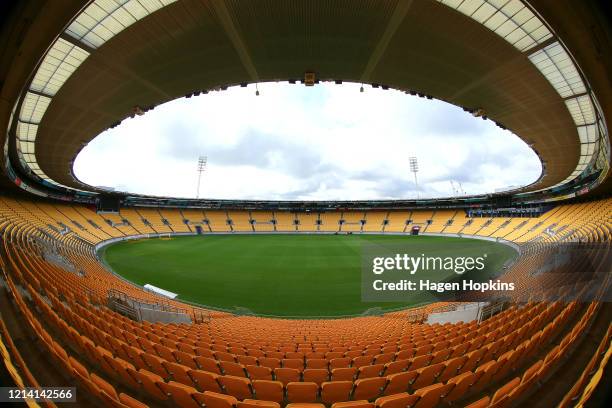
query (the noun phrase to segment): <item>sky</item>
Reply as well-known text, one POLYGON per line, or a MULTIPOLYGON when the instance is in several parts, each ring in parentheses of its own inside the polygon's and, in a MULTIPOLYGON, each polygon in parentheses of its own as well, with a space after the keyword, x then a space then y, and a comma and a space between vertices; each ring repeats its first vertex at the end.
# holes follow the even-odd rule
POLYGON ((499 128, 491 121, 474 117, 460 108, 441 101, 411 96, 398 91, 364 86, 364 92, 359 92, 360 84, 318 84, 313 87, 284 83, 257 84, 261 95, 255 96, 255 86, 229 88, 190 98, 181 98, 161 105, 141 116, 124 120, 121 125, 103 132, 84 148, 75 160, 74 173, 82 181, 90 185, 111 187, 117 190, 140 194, 196 198, 198 179, 197 164, 199 156, 207 156, 207 163, 200 183, 200 198, 291 200, 354 200, 432 198, 488 193, 505 188, 530 184, 540 176, 541 166, 536 154, 517 136, 499 128), (418 159, 417 184, 408 164, 411 155, 418 159))

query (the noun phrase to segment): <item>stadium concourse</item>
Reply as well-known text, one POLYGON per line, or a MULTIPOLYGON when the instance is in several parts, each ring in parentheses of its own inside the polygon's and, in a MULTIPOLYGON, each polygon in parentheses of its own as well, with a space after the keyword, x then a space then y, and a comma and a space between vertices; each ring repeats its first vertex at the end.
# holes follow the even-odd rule
MULTIPOLYGON (((610 381, 605 369, 612 352, 609 297, 612 226, 609 119, 612 112, 610 26, 595 2, 563 0, 510 0, 280 1, 255 2, 174 0, 29 0, 9 3, 2 14, 0 83, 1 173, 0 218, 1 318, 0 322, 1 384, 20 387, 76 387, 76 406, 222 408, 426 408, 441 406, 498 407, 521 406, 604 406, 610 381), (321 81, 350 81, 445 100, 513 132, 527 142, 542 161, 543 173, 536 183, 499 194, 426 200, 397 200, 341 202, 291 202, 178 199, 109 192, 79 182, 71 171, 77 153, 101 132, 171 99, 277 79, 314 85, 321 81), (411 233, 415 225, 424 233, 480 237, 507 242, 520 250, 520 257, 498 277, 515 283, 519 290, 491 305, 500 307, 478 320, 441 323, 429 323, 431 315, 455 312, 462 307, 461 298, 378 315, 333 319, 275 319, 213 310, 163 297, 112 274, 97 258, 97 247, 112 240, 180 234, 251 233, 411 233), (131 312, 137 305, 189 318, 184 322, 151 321, 131 312)), ((54 407, 61 402, 25 400, 26 405, 54 407)))

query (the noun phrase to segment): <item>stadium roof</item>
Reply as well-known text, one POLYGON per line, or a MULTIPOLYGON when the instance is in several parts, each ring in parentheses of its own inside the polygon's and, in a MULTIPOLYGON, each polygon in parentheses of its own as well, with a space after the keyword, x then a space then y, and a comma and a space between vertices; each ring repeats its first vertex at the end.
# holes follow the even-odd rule
MULTIPOLYGON (((144 109, 199 91, 254 82, 303 79, 305 71, 315 72, 318 80, 337 80, 376 84, 429 95, 472 110, 481 109, 489 117, 524 139, 538 154, 545 168, 540 180, 527 190, 537 190, 562 184, 580 176, 597 158, 598 148, 610 149, 605 119, 612 113, 612 96, 609 81, 610 62, 609 27, 590 2, 538 0, 527 3, 516 0, 474 0, 304 1, 296 0, 245 2, 241 1, 163 0, 86 1, 68 0, 64 2, 18 2, 3 29, 2 86, 0 126, 7 130, 22 164, 48 183, 89 190, 72 176, 72 162, 82 147, 104 130, 131 115, 136 106, 144 109), (605 143, 595 143, 601 134, 605 143)), ((610 176, 598 190, 610 192, 610 176)), ((601 158, 610 158, 608 149, 599 158, 599 166, 606 167, 601 158)))

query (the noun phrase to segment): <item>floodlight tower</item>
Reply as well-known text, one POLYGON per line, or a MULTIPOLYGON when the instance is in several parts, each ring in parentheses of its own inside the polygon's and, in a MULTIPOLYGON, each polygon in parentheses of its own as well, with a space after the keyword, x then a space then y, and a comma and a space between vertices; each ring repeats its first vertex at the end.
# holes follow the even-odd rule
POLYGON ((198 159, 198 168, 197 166, 198 176, 197 191, 196 198, 199 198, 200 191, 200 187, 202 174, 205 170, 207 165, 207 156, 200 156, 198 159))
POLYGON ((419 197, 418 189, 417 172, 419 171, 418 162, 416 157, 412 156, 413 157, 409 157, 409 162, 410 170, 414 175, 415 186, 417 190, 417 197, 419 197))

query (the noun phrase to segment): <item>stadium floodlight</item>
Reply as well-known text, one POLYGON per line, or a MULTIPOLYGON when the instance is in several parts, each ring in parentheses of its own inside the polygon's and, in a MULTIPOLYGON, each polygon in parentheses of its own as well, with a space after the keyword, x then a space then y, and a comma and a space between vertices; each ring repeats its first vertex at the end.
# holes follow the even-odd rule
POLYGON ((410 170, 414 175, 415 186, 417 190, 417 197, 419 197, 418 188, 417 172, 419 171, 418 162, 416 157, 412 156, 413 157, 409 157, 409 162, 410 170))
POLYGON ((207 156, 200 156, 198 159, 198 165, 197 169, 198 173, 198 178, 197 189, 196 198, 199 198, 200 191, 200 187, 202 174, 205 170, 207 165, 207 156))

